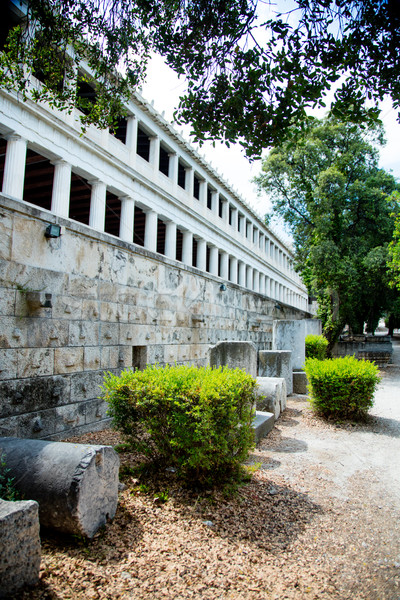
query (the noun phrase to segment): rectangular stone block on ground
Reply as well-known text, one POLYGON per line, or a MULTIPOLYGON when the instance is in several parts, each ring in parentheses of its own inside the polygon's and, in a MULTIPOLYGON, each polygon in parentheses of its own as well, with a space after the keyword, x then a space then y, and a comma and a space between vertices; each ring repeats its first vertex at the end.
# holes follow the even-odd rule
POLYGON ((304 395, 308 393, 308 387, 307 389, 308 382, 306 374, 304 371, 294 371, 293 374, 293 392, 296 394, 304 394, 304 395))
POLYGON ((286 387, 286 382, 284 378, 261 377, 257 377, 257 382, 258 386, 256 389, 256 397, 257 395, 256 406, 257 410, 266 411, 270 412, 274 414, 275 419, 279 419, 280 414, 286 407, 286 400, 287 396, 286 387))
POLYGON ((294 371, 304 368, 305 356, 305 347, 306 327, 305 320, 280 320, 282 321, 275 320, 273 323, 273 350, 286 350, 292 352, 292 363, 294 371))
POLYGON ((39 533, 39 507, 37 502, 30 500, 26 501, 10 502, 0 499, 0 598, 10 598, 25 585, 33 585, 38 582, 41 556, 41 549, 39 533))
POLYGON ((263 377, 284 378, 286 382, 286 391, 288 395, 292 393, 293 390, 292 375, 293 370, 292 365, 291 351, 279 350, 267 350, 259 352, 259 368, 258 373, 259 377, 263 377))
POLYGON ((256 442, 257 442, 268 434, 272 429, 274 425, 275 419, 273 414, 269 412, 263 411, 256 411, 255 417, 253 423, 253 427, 255 434, 255 438, 256 442))
POLYGON ((212 367, 227 366, 230 368, 239 368, 244 370, 255 378, 257 375, 257 348, 253 342, 229 341, 221 341, 209 349, 209 362, 212 367))

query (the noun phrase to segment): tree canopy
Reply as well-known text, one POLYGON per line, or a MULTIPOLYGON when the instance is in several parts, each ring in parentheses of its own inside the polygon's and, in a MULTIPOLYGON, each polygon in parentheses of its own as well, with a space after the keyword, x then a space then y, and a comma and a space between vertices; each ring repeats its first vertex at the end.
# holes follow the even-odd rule
MULTIPOLYGON (((398 211, 396 216, 395 214, 392 216, 396 217, 393 238, 389 246, 389 256, 388 265, 390 272, 390 282, 393 288, 395 288, 400 291, 400 195, 397 196, 398 204, 398 211)), ((398 319, 400 323, 400 302, 399 300, 398 315, 398 319)))
POLYGON ((262 149, 280 143, 293 129, 294 122, 300 130, 305 125, 307 108, 323 105, 332 86, 337 86, 332 110, 337 117, 345 115, 359 122, 376 120, 378 102, 389 95, 396 109, 400 108, 400 4, 399 0, 282 0, 278 4, 281 14, 268 3, 246 0, 23 0, 27 8, 24 18, 13 23, 6 41, 5 19, 1 36, 4 51, 0 58, 0 87, 26 93, 30 71, 41 73, 44 86, 34 92, 34 99, 47 99, 57 106, 71 110, 74 104, 83 104, 85 115, 82 120, 105 126, 121 112, 123 102, 144 78, 150 51, 158 52, 175 71, 187 79, 187 91, 182 97, 175 116, 179 122, 191 124, 195 140, 222 139, 228 144, 240 141, 249 157, 259 156, 262 149), (74 81, 85 78, 79 68, 86 60, 96 81, 97 102, 86 102, 77 96, 74 81), (65 74, 72 84, 63 85, 65 74))
POLYGON ((341 121, 331 116, 321 121, 310 117, 307 130, 296 144, 286 141, 273 149, 263 163, 262 173, 257 179, 260 188, 270 194, 275 212, 283 218, 293 235, 298 269, 311 294, 317 298, 325 334, 332 344, 346 324, 356 333, 361 333, 365 322, 369 331, 374 331, 380 318, 394 300, 387 273, 388 245, 392 238, 394 226, 394 214, 399 208, 396 200, 398 187, 393 176, 378 168, 378 151, 375 145, 383 140, 380 125, 366 131, 359 125, 341 121))

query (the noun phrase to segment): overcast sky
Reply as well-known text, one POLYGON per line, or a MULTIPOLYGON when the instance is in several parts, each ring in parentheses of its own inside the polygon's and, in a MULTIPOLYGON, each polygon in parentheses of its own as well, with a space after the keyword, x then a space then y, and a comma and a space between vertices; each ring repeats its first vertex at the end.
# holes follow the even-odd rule
MULTIPOLYGON (((270 208, 269 202, 266 195, 258 196, 256 188, 251 181, 253 177, 259 174, 261 167, 261 160, 250 163, 239 145, 232 146, 228 149, 225 145, 217 142, 214 149, 211 143, 205 143, 199 151, 206 159, 240 195, 244 200, 263 216, 270 208)), ((166 66, 160 57, 155 56, 149 66, 146 83, 143 87, 142 93, 145 99, 149 101, 154 100, 154 107, 161 113, 165 110, 165 118, 172 121, 174 110, 178 103, 179 95, 183 93, 185 89, 184 80, 180 80, 173 71, 166 66)), ((381 116, 386 130, 387 145, 381 151, 380 167, 392 172, 394 176, 400 180, 400 125, 396 120, 396 112, 392 109, 390 100, 383 103, 381 116)), ((190 142, 190 127, 176 126, 179 131, 183 130, 184 137, 190 142)))

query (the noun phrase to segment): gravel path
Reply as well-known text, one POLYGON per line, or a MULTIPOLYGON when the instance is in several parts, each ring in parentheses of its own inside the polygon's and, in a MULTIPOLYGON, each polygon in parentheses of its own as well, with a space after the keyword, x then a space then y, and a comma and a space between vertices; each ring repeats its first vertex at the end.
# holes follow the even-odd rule
MULTIPOLYGON (((116 518, 90 543, 43 535, 43 556, 40 585, 20 595, 21 599, 80 599, 185 600, 192 599, 283 600, 400 600, 400 344, 395 349, 396 363, 385 371, 369 422, 362 425, 327 423, 311 414, 304 396, 291 396, 287 409, 271 433, 252 454, 251 461, 262 463, 251 482, 240 489, 236 496, 227 498, 217 494, 192 494, 180 488, 171 473, 146 483, 125 476, 126 490, 122 492, 116 518), (168 490, 169 500, 161 504, 159 492, 168 490)), ((114 432, 106 431, 84 436, 83 442, 116 444, 118 437, 114 432)), ((123 454, 122 461, 128 464, 134 457, 123 454)))

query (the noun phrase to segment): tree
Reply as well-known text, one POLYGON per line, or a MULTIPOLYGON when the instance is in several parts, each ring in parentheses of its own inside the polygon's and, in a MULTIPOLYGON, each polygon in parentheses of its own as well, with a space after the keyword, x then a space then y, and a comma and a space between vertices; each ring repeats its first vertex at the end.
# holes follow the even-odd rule
POLYGON ((346 115, 359 122, 376 119, 378 102, 389 94, 396 109, 400 108, 400 21, 399 0, 297 0, 295 9, 286 14, 265 12, 269 4, 250 0, 27 0, 25 20, 12 27, 7 42, 3 31, 4 52, 0 61, 0 87, 27 93, 29 71, 43 73, 44 87, 33 96, 38 100, 45 98, 57 106, 71 110, 74 103, 82 104, 82 99, 76 97, 76 85, 62 86, 65 70, 72 83, 82 77, 79 68, 84 60, 88 62, 96 82, 97 103, 86 102, 84 122, 94 122, 105 126, 121 112, 123 101, 144 77, 150 51, 159 52, 175 71, 186 78, 188 87, 175 114, 178 121, 192 124, 194 137, 199 141, 206 139, 222 139, 228 144, 240 141, 249 157, 258 156, 263 148, 280 143, 290 133, 294 135, 293 125, 306 126, 307 107, 324 106, 325 97, 333 85, 337 85, 333 110, 337 116, 346 115))
MULTIPOLYGON (((390 282, 392 287, 397 288, 400 292, 400 214, 394 215, 392 216, 396 217, 393 238, 389 245, 388 267, 390 271, 391 276, 391 280, 390 282)), ((398 212, 400 205, 400 195, 397 196, 398 208, 398 212)), ((398 319, 400 321, 400 304, 399 302, 398 319)))
POLYGON ((366 130, 359 125, 340 121, 331 115, 322 121, 310 117, 307 130, 297 143, 284 142, 274 149, 264 161, 261 175, 256 179, 261 189, 270 193, 274 211, 284 219, 294 237, 297 267, 311 294, 317 297, 325 334, 331 347, 346 324, 356 333, 362 332, 365 322, 369 331, 374 331, 380 317, 393 300, 387 272, 388 245, 392 237, 394 224, 393 214, 397 208, 396 195, 399 188, 392 175, 378 168, 378 151, 373 144, 382 143, 382 130, 379 126, 366 130))

